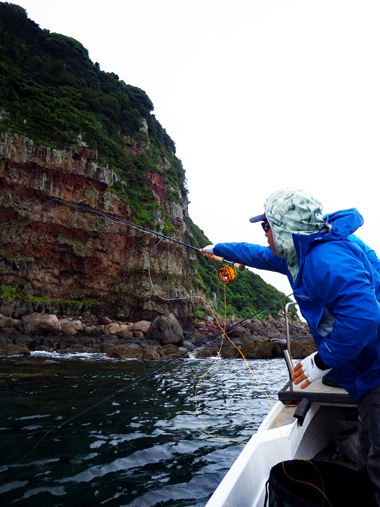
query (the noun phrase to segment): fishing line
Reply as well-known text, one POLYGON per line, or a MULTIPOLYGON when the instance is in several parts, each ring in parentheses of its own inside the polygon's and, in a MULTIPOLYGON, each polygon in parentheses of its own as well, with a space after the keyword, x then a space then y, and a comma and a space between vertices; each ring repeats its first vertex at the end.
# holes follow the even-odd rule
MULTIPOLYGON (((206 299, 201 296, 191 296, 187 295, 183 297, 169 298, 165 298, 158 293, 155 288, 151 277, 150 268, 152 250, 149 254, 149 263, 148 270, 151 286, 155 294, 160 298, 167 301, 171 301, 192 298, 198 298, 205 302, 209 307, 221 331, 216 335, 194 347, 185 353, 169 361, 174 361, 201 346, 222 336, 221 343, 217 355, 209 369, 203 374, 196 385, 195 394, 195 403, 198 417, 202 427, 205 432, 214 439, 227 442, 242 443, 246 444, 249 442, 235 439, 230 439, 218 437, 209 432, 203 423, 198 406, 197 399, 197 394, 198 388, 201 382, 212 369, 219 357, 223 346, 224 337, 226 337, 237 350, 243 359, 249 371, 264 392, 271 406, 276 422, 280 436, 282 457, 282 465, 284 473, 290 480, 312 487, 319 491, 323 497, 323 505, 326 499, 330 506, 333 507, 325 493, 325 488, 322 476, 316 465, 308 460, 304 460, 315 467, 321 480, 323 490, 314 484, 291 477, 285 470, 284 453, 284 447, 280 424, 271 399, 269 395, 250 367, 243 353, 240 349, 229 337, 226 333, 239 328, 248 320, 274 306, 282 301, 291 297, 293 293, 281 299, 272 305, 242 320, 235 325, 231 326, 228 330, 225 329, 226 321, 226 285, 236 279, 236 269, 230 265, 221 266, 218 270, 218 276, 220 280, 224 285, 224 306, 225 310, 224 325, 222 328, 217 317, 214 312, 213 309, 206 299)), ((162 238, 173 240, 156 232, 161 238, 154 248, 156 249, 162 238)), ((184 246, 189 246, 181 242, 178 242, 184 246)), ((197 248, 193 248, 199 252, 197 248)), ((169 365, 166 362, 165 366, 169 365)))
MULTIPOLYGON (((246 443, 248 442, 235 439, 228 439, 215 436, 208 431, 204 425, 198 408, 197 397, 198 388, 201 382, 212 369, 220 355, 222 349, 224 337, 226 337, 237 350, 242 357, 249 371, 261 388, 267 397, 274 411, 274 407, 270 397, 263 386, 252 371, 243 353, 240 349, 229 337, 226 333, 243 326, 246 321, 252 318, 251 316, 239 322, 237 326, 231 326, 226 332, 226 310, 227 306, 226 297, 226 285, 235 279, 236 275, 236 270, 230 266, 227 267, 235 270, 234 276, 230 271, 218 275, 224 286, 224 326, 222 327, 213 309, 207 300, 200 296, 188 296, 180 298, 172 298, 170 299, 160 296, 156 290, 150 275, 150 261, 149 264, 149 274, 151 285, 156 295, 162 299, 167 300, 173 300, 189 298, 198 298, 204 301, 209 307, 221 331, 218 336, 222 335, 222 338, 218 353, 209 369, 201 377, 196 385, 195 394, 195 403, 198 417, 205 432, 210 436, 218 440, 240 443, 246 443)), ((281 437, 281 432, 279 423, 277 419, 277 415, 274 413, 280 433, 281 437)), ((157 247, 161 240, 160 240, 151 251, 149 257, 157 247)), ((273 304, 277 304, 283 300, 281 299, 273 304)), ((203 345, 207 342, 203 342, 199 345, 203 345)), ((291 297, 291 294, 285 298, 291 297)), ((257 312, 260 313, 266 309, 257 312)))
MULTIPOLYGON (((274 411, 274 407, 269 395, 250 367, 243 353, 239 347, 234 343, 224 331, 223 333, 230 342, 237 350, 243 359, 247 368, 256 381, 259 385, 265 394, 268 399, 274 413, 275 418, 277 422, 278 428, 280 432, 280 436, 282 445, 283 445, 280 427, 277 417, 277 415, 274 411)), ((249 442, 233 439, 228 439, 217 437, 213 435, 209 432, 207 430, 204 426, 201 420, 198 410, 197 402, 195 401, 199 418, 204 429, 209 435, 216 439, 224 441, 228 441, 247 444, 249 442)), ((195 399, 196 395, 198 386, 203 378, 207 375, 214 365, 221 351, 222 347, 222 343, 218 352, 218 354, 215 360, 207 372, 202 376, 197 385, 195 393, 195 399)), ((226 301, 225 288, 224 290, 225 304, 226 309, 226 301)))
POLYGON ((106 212, 102 212, 88 206, 71 203, 56 197, 52 200, 77 208, 81 209, 90 213, 99 215, 104 217, 110 220, 115 222, 119 222, 123 224, 134 228, 146 233, 158 236, 162 239, 165 239, 176 243, 187 248, 195 250, 199 253, 199 248, 198 248, 175 239, 164 235, 158 232, 133 223, 106 212))
POLYGON ((151 286, 152 289, 156 296, 165 301, 172 301, 185 299, 196 298, 201 297, 193 295, 193 296, 188 295, 180 297, 170 298, 166 298, 160 295, 157 291, 154 285, 152 280, 150 268, 151 262, 151 256, 155 248, 156 250, 158 246, 162 240, 162 237, 150 252, 149 251, 149 256, 148 273, 151 286))
MULTIPOLYGON (((180 245, 193 250, 200 254, 199 248, 158 232, 133 223, 124 219, 118 217, 109 213, 99 211, 89 206, 72 203, 56 197, 54 197, 45 204, 41 205, 40 210, 41 210, 50 203, 54 201, 94 214, 99 215, 113 222, 121 223, 136 229, 142 232, 153 235, 180 245)), ((226 266, 221 266, 218 271, 218 276, 223 283, 228 283, 236 278, 236 270, 234 266, 234 262, 227 260, 228 259, 216 258, 226 263, 226 266), (227 276, 228 280, 224 281, 227 276)), ((24 219, 24 217, 1 224, 0 225, 7 225, 24 219)), ((245 270, 245 266, 241 264, 236 264, 236 267, 241 270, 245 270)), ((67 226, 66 225, 56 221, 61 225, 67 226)))
MULTIPOLYGON (((211 307, 207 301, 200 296, 186 296, 179 298, 164 298, 158 294, 152 282, 149 262, 149 275, 152 287, 156 295, 162 299, 169 301, 174 300, 192 298, 198 298, 204 301, 210 308, 221 330, 219 333, 196 345, 191 349, 178 356, 167 361, 159 367, 136 379, 124 387, 90 407, 77 414, 58 426, 47 431, 31 450, 22 458, 15 463, 18 464, 26 459, 41 443, 46 437, 55 430, 59 429, 123 392, 137 383, 147 378, 169 366, 175 361, 185 356, 190 352, 197 348, 213 341, 222 336, 222 340, 217 357, 212 365, 206 373, 202 376, 197 385, 195 396, 196 397, 197 389, 199 384, 212 368, 220 354, 223 343, 223 337, 225 336, 239 352, 244 360, 248 369, 261 387, 268 398, 273 410, 274 408, 270 398, 264 388, 254 374, 248 364, 246 359, 241 351, 230 339, 226 333, 243 326, 245 322, 253 318, 257 315, 271 308, 284 300, 289 298, 292 294, 281 299, 235 324, 226 330, 225 328, 226 318, 224 320, 224 328, 222 328, 211 307)), ((196 251, 200 253, 198 248, 160 233, 138 225, 105 212, 101 212, 87 206, 70 203, 59 198, 55 197, 44 204, 40 207, 40 211, 49 204, 55 201, 90 213, 99 215, 113 222, 118 222, 149 234, 155 235, 161 238, 178 244, 185 247, 196 251)), ((230 266, 221 266, 218 271, 218 276, 225 285, 236 278, 236 270, 230 266)), ((195 401, 199 418, 204 429, 210 436, 219 440, 243 443, 247 442, 216 437, 207 431, 202 422, 198 409, 197 402, 195 401)), ((17 219, 1 224, 2 225, 8 225, 23 220, 28 217, 21 217, 17 219)), ((280 427, 276 413, 275 416, 280 433, 281 441, 283 446, 280 427)), ((291 479, 298 482, 303 482, 288 476, 284 467, 284 473, 291 479)), ((304 483, 316 488, 320 491, 318 487, 308 483, 304 483)), ((324 497, 331 504, 323 492, 321 491, 324 497)))
MULTIPOLYGON (((27 220, 29 219, 28 216, 22 216, 22 217, 6 222, 1 223, 0 226, 3 226, 15 223, 23 220, 27 220)), ((42 210, 43 208, 52 202, 58 199, 56 198, 52 198, 44 204, 40 205, 39 206, 40 209, 33 214, 35 214, 42 210)), ((12 197, 10 194, 9 196, 12 202, 12 197)))

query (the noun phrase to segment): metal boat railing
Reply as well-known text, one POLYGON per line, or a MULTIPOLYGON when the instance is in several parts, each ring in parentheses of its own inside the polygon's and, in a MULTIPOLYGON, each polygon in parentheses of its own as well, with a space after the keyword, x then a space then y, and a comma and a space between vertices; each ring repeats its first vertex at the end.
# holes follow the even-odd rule
POLYGON ((291 360, 290 347, 290 340, 289 325, 288 308, 292 305, 297 305, 297 303, 295 302, 290 302, 286 304, 285 309, 285 319, 286 329, 287 347, 284 351, 284 355, 287 366, 289 373, 289 387, 290 391, 293 391, 293 382, 291 378, 291 377, 293 370, 293 365, 291 360))

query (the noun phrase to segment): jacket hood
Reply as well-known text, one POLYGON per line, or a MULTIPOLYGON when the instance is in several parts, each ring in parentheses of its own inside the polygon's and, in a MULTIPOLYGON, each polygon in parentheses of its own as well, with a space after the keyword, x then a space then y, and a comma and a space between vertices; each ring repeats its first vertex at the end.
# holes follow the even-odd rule
POLYGON ((345 239, 356 231, 364 222, 363 218, 356 208, 350 208, 352 209, 343 210, 329 214, 324 216, 327 228, 321 231, 321 232, 308 235, 294 234, 293 239, 296 250, 299 265, 301 265, 309 250, 319 243, 323 243, 331 241, 339 241, 345 239))
POLYGON ((326 241, 331 240, 340 240, 345 238, 356 231, 360 227, 364 224, 364 220, 362 216, 355 207, 350 209, 343 210, 328 214, 324 216, 327 225, 330 226, 330 233, 325 239, 326 241))

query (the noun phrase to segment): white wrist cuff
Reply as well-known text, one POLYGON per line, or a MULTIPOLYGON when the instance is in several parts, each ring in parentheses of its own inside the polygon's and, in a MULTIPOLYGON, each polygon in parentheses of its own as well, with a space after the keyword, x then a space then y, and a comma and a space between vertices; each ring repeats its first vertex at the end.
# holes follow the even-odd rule
POLYGON ((212 254, 214 253, 213 250, 215 245, 209 245, 207 246, 202 249, 203 251, 203 253, 208 253, 212 254))

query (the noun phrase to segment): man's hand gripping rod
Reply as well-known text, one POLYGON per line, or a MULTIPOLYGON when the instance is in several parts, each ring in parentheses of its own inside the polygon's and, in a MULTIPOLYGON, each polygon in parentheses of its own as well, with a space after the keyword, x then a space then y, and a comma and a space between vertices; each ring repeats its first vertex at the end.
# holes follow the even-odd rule
POLYGON ((219 256, 216 256, 213 251, 214 247, 214 245, 209 245, 199 250, 201 253, 210 260, 216 260, 220 262, 228 264, 241 271, 244 271, 245 267, 245 265, 240 263, 236 263, 232 261, 227 260, 219 256))
POLYGON ((224 263, 228 264, 241 271, 244 271, 245 269, 245 265, 240 263, 236 263, 232 261, 227 260, 221 257, 220 257, 213 254, 212 253, 214 260, 224 263))

